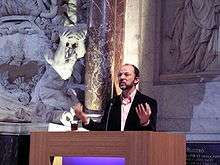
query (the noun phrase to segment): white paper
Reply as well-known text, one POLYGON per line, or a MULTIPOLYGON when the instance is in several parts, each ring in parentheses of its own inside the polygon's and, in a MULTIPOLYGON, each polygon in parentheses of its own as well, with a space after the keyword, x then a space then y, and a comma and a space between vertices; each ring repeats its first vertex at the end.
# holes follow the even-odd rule
POLYGON ((62 132, 71 131, 71 127, 69 126, 60 125, 60 124, 49 123, 48 130, 48 132, 62 132))
MULTIPOLYGON (((48 130, 48 132, 62 132, 71 131, 71 127, 58 124, 53 123, 49 123, 48 130)), ((79 127, 78 130, 74 130, 77 131, 81 132, 85 132, 90 131, 84 128, 80 127, 79 127)))

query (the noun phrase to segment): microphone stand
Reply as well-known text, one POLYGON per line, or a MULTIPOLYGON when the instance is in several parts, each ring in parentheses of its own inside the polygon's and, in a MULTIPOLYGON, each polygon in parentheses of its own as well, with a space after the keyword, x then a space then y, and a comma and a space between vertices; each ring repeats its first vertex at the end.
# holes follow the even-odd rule
MULTIPOLYGON (((108 130, 109 119, 112 107, 114 103, 114 81, 112 81, 111 86, 111 95, 110 104, 108 110, 106 121, 105 127, 105 131, 109 131, 108 130)), ((112 75, 115 75, 113 73, 115 72, 113 71, 112 70, 112 75)), ((113 67, 114 65, 114 60, 113 62, 113 67)), ((112 79, 114 79, 113 77, 112 79)))
POLYGON ((115 61, 116 60, 112 59, 111 74, 112 79, 111 86, 111 95, 110 104, 108 110, 106 121, 105 127, 105 131, 108 131, 108 127, 110 114, 112 109, 112 107, 115 101, 114 100, 114 79, 115 81, 114 74, 114 70, 113 66, 115 66, 115 61))
POLYGON ((110 104, 108 110, 107 119, 106 120, 105 131, 109 131, 108 130, 109 119, 111 111, 114 101, 113 100, 113 97, 110 102, 110 104))

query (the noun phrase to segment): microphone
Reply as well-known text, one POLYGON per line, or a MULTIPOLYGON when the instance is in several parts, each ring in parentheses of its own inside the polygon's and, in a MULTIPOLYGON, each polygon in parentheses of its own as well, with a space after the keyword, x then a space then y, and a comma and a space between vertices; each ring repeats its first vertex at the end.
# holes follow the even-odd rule
POLYGON ((112 107, 114 103, 114 98, 112 98, 110 102, 110 104, 108 110, 106 121, 105 127, 105 131, 109 131, 108 130, 109 119, 112 107))

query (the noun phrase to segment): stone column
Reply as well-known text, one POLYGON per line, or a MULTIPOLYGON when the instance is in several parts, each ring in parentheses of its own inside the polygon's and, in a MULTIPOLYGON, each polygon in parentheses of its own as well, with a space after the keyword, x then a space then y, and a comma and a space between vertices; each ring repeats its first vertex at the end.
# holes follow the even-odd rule
MULTIPOLYGON (((119 52, 118 48, 116 49, 116 46, 118 39, 117 35, 122 36, 122 31, 119 30, 120 34, 116 34, 116 28, 124 28, 122 27, 116 27, 116 25, 122 26, 122 24, 116 22, 120 19, 124 19, 122 14, 118 16, 118 12, 125 12, 117 9, 120 7, 116 6, 120 3, 123 4, 126 2, 123 0, 119 1, 115 0, 92 0, 91 4, 89 16, 88 41, 88 46, 86 58, 86 65, 85 82, 86 86, 85 99, 85 106, 87 110, 93 110, 98 113, 101 110, 105 109, 108 102, 111 97, 113 89, 112 81, 114 73, 115 53, 117 49, 117 53, 119 52)), ((118 54, 120 60, 121 54, 118 54)), ((119 44, 122 50, 121 44, 119 44)))

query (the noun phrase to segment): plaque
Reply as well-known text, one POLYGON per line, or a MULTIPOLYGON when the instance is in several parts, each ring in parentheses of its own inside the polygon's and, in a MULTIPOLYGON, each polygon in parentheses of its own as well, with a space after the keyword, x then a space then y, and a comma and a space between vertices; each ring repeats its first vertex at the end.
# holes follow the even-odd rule
POLYGON ((188 143, 187 144, 186 148, 187 154, 187 165, 219 165, 220 163, 220 142, 192 142, 188 143))

